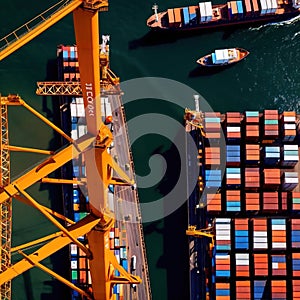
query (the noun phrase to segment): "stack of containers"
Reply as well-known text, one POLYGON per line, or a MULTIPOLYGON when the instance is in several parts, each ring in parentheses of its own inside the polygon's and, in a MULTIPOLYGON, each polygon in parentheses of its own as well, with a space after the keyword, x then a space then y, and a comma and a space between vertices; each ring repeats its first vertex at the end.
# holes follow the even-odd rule
POLYGON ((282 124, 282 128, 283 142, 291 141, 295 141, 294 140, 296 136, 296 112, 292 111, 284 111, 281 118, 282 124))
POLYGON ((250 281, 236 281, 236 300, 251 300, 251 290, 250 281))
POLYGON ((239 187, 241 184, 241 172, 240 168, 226 168, 226 185, 230 186, 234 186, 239 187))
POLYGON ((282 300, 286 300, 286 280, 272 280, 272 284, 271 282, 272 288, 271 287, 272 292, 272 299, 282 300))
POLYGON ((205 164, 208 165, 220 165, 220 147, 205 147, 205 164))
POLYGON ((300 210, 300 192, 292 192, 292 209, 295 210, 300 210))
POLYGON ((190 20, 189 9, 188 7, 184 7, 182 10, 183 14, 183 22, 184 26, 188 26, 190 24, 190 20))
POLYGON ((240 156, 240 146, 238 145, 227 145, 226 148, 226 162, 227 166, 239 166, 240 164, 241 159, 240 156))
POLYGON ((261 254, 255 253, 254 255, 253 253, 254 259, 254 272, 255 276, 268 276, 268 255, 264 253, 265 254, 261 254))
POLYGON ((216 257, 215 255, 216 261, 216 277, 230 277, 230 255, 227 253, 216 253, 216 257))
POLYGON ((167 12, 169 24, 169 27, 175 27, 175 20, 174 13, 174 9, 168 9, 167 12))
POLYGON ((216 286, 216 300, 230 300, 230 283, 216 283, 215 288, 216 286))
POLYGON ((263 192, 263 210, 276 210, 276 212, 279 208, 278 201, 278 192, 263 192))
POLYGON ((253 9, 253 15, 259 15, 260 13, 259 5, 258 4, 258 0, 251 0, 253 9))
POLYGON ((221 127, 220 122, 220 113, 206 112, 205 113, 205 119, 204 117, 205 124, 205 128, 206 138, 211 139, 217 138, 218 140, 220 137, 220 131, 221 127))
POLYGON ((231 219, 229 218, 216 218, 215 224, 216 224, 215 228, 216 228, 216 252, 224 250, 228 251, 231 250, 231 229, 230 231, 231 225, 231 219))
POLYGON ((264 169, 263 174, 264 172, 264 188, 268 189, 277 190, 281 182, 280 177, 280 169, 264 169))
POLYGON ((222 186, 221 185, 221 170, 205 170, 205 183, 206 187, 214 187, 214 188, 222 186))
POLYGON ((291 243, 292 248, 300 248, 300 219, 292 219, 291 222, 291 243))
POLYGON ((299 159, 299 152, 298 145, 283 145, 282 154, 283 157, 282 158, 281 165, 285 167, 293 167, 298 163, 299 159))
POLYGON ((267 249, 268 247, 267 228, 267 220, 264 218, 259 219, 257 218, 258 219, 253 219, 253 249, 267 249))
POLYGON ((285 276, 286 274, 286 256, 284 255, 272 255, 272 275, 277 276, 285 276))
POLYGON ((260 149, 258 144, 252 144, 254 145, 246 144, 246 149, 245 153, 246 157, 245 162, 247 165, 258 165, 260 160, 260 149))
POLYGON ((282 189, 285 191, 292 191, 296 188, 299 183, 299 179, 298 174, 297 172, 283 172, 282 183, 282 189))
MULTIPOLYGON (((264 110, 264 127, 263 142, 267 143, 271 143, 276 139, 278 138, 278 110, 264 110)), ((267 0, 262 0, 265 1, 267 0)))
MULTIPOLYGON (((251 17, 252 13, 251 0, 244 0, 245 15, 246 19, 247 17, 251 17)), ((246 113, 247 115, 247 112, 246 113)))
POLYGON ((239 276, 244 276, 249 277, 249 254, 247 253, 236 253, 235 257, 236 263, 236 276, 241 277, 239 276))
POLYGON ((226 193, 226 211, 232 211, 236 212, 241 211, 241 201, 240 190, 227 190, 226 193))
POLYGON ((280 160, 280 147, 278 146, 265 146, 264 151, 264 165, 267 166, 277 166, 280 160))
POLYGON ((257 300, 268 299, 270 298, 266 298, 265 294, 266 284, 266 280, 255 280, 254 283, 254 299, 252 300, 257 300))
POLYGON ((292 262, 293 276, 300 276, 300 253, 292 253, 292 262))
POLYGON ((200 2, 199 4, 200 18, 200 22, 208 22, 212 20, 212 3, 210 2, 200 2))
MULTIPOLYGON (((245 114, 245 124, 246 122, 245 136, 246 140, 257 142, 259 138, 259 112, 257 111, 246 111, 245 114)), ((251 8, 250 0, 246 0, 249 2, 251 8)))
POLYGON ((183 9, 179 8, 175 8, 173 9, 174 11, 174 27, 178 27, 180 26, 182 22, 181 17, 181 10, 183 9))
POLYGON ((300 280, 293 280, 293 300, 300 300, 300 280))
POLYGON ((288 193, 286 192, 281 192, 281 205, 282 205, 281 209, 283 210, 287 210, 288 208, 288 193))
POLYGON ((194 25, 197 24, 197 19, 196 6, 190 6, 188 7, 189 13, 189 23, 190 25, 194 25))
POLYGON ((249 249, 249 236, 248 219, 235 219, 235 249, 245 249, 245 250, 249 249))
MULTIPOLYGON (((241 118, 240 113, 236 112, 227 112, 226 115, 226 120, 227 126, 226 124, 227 139, 230 141, 238 141, 241 137, 241 118)), ((230 1, 233 2, 237 2, 235 1, 230 1)))
POLYGON ((228 3, 227 1, 228 12, 228 16, 230 20, 233 20, 241 18, 243 15, 243 10, 242 1, 229 1, 228 3))
POLYGON ((245 190, 258 190, 260 186, 260 172, 259 168, 245 168, 245 190))
POLYGON ((271 220, 272 230, 272 249, 286 249, 286 220, 284 219, 273 219, 271 220))
POLYGON ((260 210, 260 194, 258 193, 245 193, 246 211, 256 210, 260 210))
POLYGON ((77 51, 77 47, 75 46, 59 46, 57 50, 58 54, 58 56, 61 60, 62 57, 62 64, 63 80, 66 81, 79 81, 80 79, 79 68, 77 51))
POLYGON ((213 193, 215 194, 207 194, 207 211, 221 211, 221 194, 217 193, 218 194, 213 193))

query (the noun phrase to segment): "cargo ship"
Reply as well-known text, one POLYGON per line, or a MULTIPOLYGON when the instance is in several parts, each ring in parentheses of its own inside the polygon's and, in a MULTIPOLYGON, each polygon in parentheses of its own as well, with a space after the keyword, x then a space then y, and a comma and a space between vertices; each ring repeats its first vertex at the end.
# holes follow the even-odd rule
POLYGON ((158 5, 153 5, 154 14, 147 19, 147 26, 153 29, 176 31, 183 31, 225 27, 234 25, 237 26, 257 24, 287 20, 299 15, 300 13, 300 0, 238 0, 236 1, 228 1, 227 3, 214 5, 210 2, 200 2, 199 5, 195 5, 168 9, 162 12, 158 12, 158 5))
MULTIPOLYGON (((108 208, 115 215, 116 219, 114 226, 110 229, 109 238, 109 246, 121 266, 127 271, 142 278, 143 282, 137 285, 133 284, 115 284, 112 290, 113 300, 140 299, 151 300, 151 294, 146 252, 143 235, 137 190, 130 186, 109 185, 107 190, 108 208), (124 205, 125 200, 128 207, 131 201, 130 215, 126 211, 124 205)), ((128 142, 129 140, 125 118, 125 113, 122 106, 120 90, 106 92, 102 91, 101 96, 101 110, 102 122, 114 133, 114 141, 109 149, 110 154, 127 173, 129 177, 134 178, 134 172, 132 158, 128 142), (123 149, 118 149, 120 144, 123 149), (117 139, 120 135, 122 140, 117 139)), ((81 155, 61 168, 62 178, 77 180, 78 183, 62 185, 62 195, 64 203, 65 216, 77 222, 89 213, 89 201, 85 186, 86 170, 84 157, 81 155)), ((79 96, 59 96, 60 120, 61 126, 65 133, 69 133, 72 139, 76 140, 87 133, 84 103, 83 99, 78 89, 79 96)), ((92 286, 89 263, 85 253, 76 245, 72 243, 69 248, 70 270, 70 281, 77 286, 88 292, 92 292, 92 286)), ((76 46, 58 45, 57 50, 58 79, 65 82, 80 82, 79 66, 76 46)), ((84 299, 76 290, 72 290, 70 300, 84 299)), ((85 236, 78 239, 84 244, 86 243, 85 236)), ((114 276, 120 276, 119 270, 114 270, 114 276)), ((64 145, 66 141, 62 139, 60 144, 64 145)))
POLYGON ((197 187, 189 191, 188 211, 189 221, 187 233, 189 237, 190 269, 190 299, 231 300, 294 299, 300 299, 300 201, 299 178, 299 143, 300 137, 299 128, 300 116, 293 111, 285 111, 281 114, 276 110, 253 111, 219 113, 194 111, 188 110, 186 114, 186 131, 193 141, 187 144, 187 153, 192 154, 191 147, 196 145, 198 151, 194 160, 189 163, 190 175, 198 165, 199 170, 197 187))

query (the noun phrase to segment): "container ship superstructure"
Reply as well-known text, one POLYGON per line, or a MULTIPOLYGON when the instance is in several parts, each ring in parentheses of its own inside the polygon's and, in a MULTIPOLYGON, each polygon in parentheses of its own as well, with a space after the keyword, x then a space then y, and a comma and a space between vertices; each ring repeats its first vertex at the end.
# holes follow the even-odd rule
MULTIPOLYGON (((108 197, 108 207, 115 216, 116 221, 109 234, 109 245, 119 264, 128 272, 141 277, 143 282, 139 284, 115 284, 113 290, 113 300, 140 299, 151 300, 147 261, 143 235, 138 197, 135 187, 110 185, 107 191, 108 197)), ((110 154, 129 176, 134 177, 134 167, 130 149, 124 110, 121 101, 121 91, 117 89, 110 89, 106 85, 101 94, 101 109, 102 121, 110 128, 114 135, 114 142, 109 149, 110 154), (116 135, 121 136, 123 140, 119 140, 116 135)), ((63 185, 63 194, 65 215, 76 222, 86 216, 89 211, 89 201, 84 185, 86 174, 85 162, 83 156, 80 156, 61 168, 62 178, 78 180, 78 184, 68 185, 63 185)), ((84 103, 78 88, 78 96, 64 96, 59 98, 61 124, 64 131, 70 133, 72 139, 77 140, 87 132, 84 103)), ((88 260, 85 253, 75 244, 71 244, 69 253, 70 257, 70 276, 72 283, 87 291, 91 291, 92 285, 88 260)), ((59 45, 57 49, 57 55, 59 74, 59 80, 75 83, 80 81, 79 66, 76 46, 69 46, 59 45)), ((77 291, 72 290, 71 300, 78 300, 82 297, 77 291)), ((120 276, 119 270, 114 270, 114 276, 120 276)), ((85 243, 85 238, 81 237, 80 242, 85 243)), ((105 83, 101 83, 102 88, 105 83)))
MULTIPOLYGON (((198 186, 189 192, 189 227, 187 231, 189 238, 190 264, 190 299, 225 300, 300 299, 300 202, 299 179, 299 116, 293 110, 280 113, 276 110, 253 111, 221 113, 192 111, 188 110, 186 114, 186 134, 191 135, 198 149, 196 161, 199 168, 198 186), (226 142, 222 145, 223 136, 226 142)), ((191 153, 191 145, 187 144, 187 153, 191 153)), ((196 168, 190 164, 190 168, 196 168)))
POLYGON ((223 4, 212 4, 212 2, 200 2, 199 4, 182 7, 170 8, 162 12, 158 12, 158 5, 153 5, 154 14, 147 19, 147 26, 153 29, 176 31, 184 31, 205 29, 212 28, 218 28, 230 26, 237 26, 257 24, 286 20, 290 19, 300 14, 300 0, 238 0, 236 1, 229 1, 223 4))

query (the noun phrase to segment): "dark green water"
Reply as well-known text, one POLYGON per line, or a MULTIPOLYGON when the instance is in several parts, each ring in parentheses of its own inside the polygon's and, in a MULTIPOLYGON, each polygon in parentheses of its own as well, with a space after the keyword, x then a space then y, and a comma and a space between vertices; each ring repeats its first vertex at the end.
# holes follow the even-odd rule
MULTIPOLYGON (((101 33, 110 35, 111 67, 122 81, 139 77, 155 76, 168 78, 187 85, 202 94, 215 111, 278 109, 300 111, 300 81, 299 77, 300 47, 300 24, 298 20, 248 29, 236 29, 230 32, 221 31, 175 39, 166 39, 160 42, 147 38, 148 29, 145 24, 146 19, 151 13, 152 2, 135 0, 127 2, 117 0, 110 2, 109 12, 102 13, 100 17, 101 33), (239 46, 249 50, 250 54, 246 60, 228 69, 208 74, 199 73, 196 69, 196 59, 214 49, 239 46)), ((50 119, 54 119, 53 104, 50 98, 44 99, 35 95, 35 81, 49 79, 51 63, 56 57, 56 44, 74 44, 72 17, 68 16, 36 39, 0 63, 0 92, 4 95, 11 93, 18 93, 31 105, 50 119)), ((187 247, 184 231, 187 223, 184 205, 179 210, 164 219, 145 225, 146 242, 153 296, 153 300, 178 299, 188 299, 188 272, 187 247)), ((50 149, 55 145, 52 131, 22 109, 13 109, 10 113, 11 133, 11 144, 50 149)), ((54 231, 53 227, 38 213, 22 204, 14 203, 13 242, 14 246, 54 231)), ((0 37, 5 35, 57 1, 12 0, 2 5, 0 12, 0 37)), ((13 280, 13 300, 61 299, 54 290, 50 277, 38 270, 33 270, 13 280)), ((150 172, 148 161, 152 154, 161 153, 167 157, 176 157, 172 144, 164 138, 149 137, 151 141, 145 136, 140 141, 136 141, 133 146, 137 174, 143 176, 150 172)), ((181 108, 170 104, 167 108, 163 105, 143 102, 142 107, 130 105, 126 106, 128 119, 147 111, 165 114, 181 122, 182 112, 181 108)), ((168 184, 175 184, 167 180, 150 188, 140 189, 141 202, 148 202, 158 198, 164 193, 168 193, 168 184)), ((14 155, 12 161, 13 175, 17 175, 42 157, 34 155, 14 155)), ((38 200, 44 204, 50 206, 51 191, 45 186, 37 186, 28 190, 32 196, 39 196, 38 200)), ((158 4, 161 10, 166 8, 187 5, 190 1, 168 0, 158 4)), ((193 107, 193 95, 187 95, 177 104, 183 107, 188 106, 193 107)), ((169 170, 176 172, 177 165, 167 160, 169 170)), ((54 261, 46 260, 43 264, 51 266, 54 261)), ((173 177, 167 172, 167 178, 173 177)))

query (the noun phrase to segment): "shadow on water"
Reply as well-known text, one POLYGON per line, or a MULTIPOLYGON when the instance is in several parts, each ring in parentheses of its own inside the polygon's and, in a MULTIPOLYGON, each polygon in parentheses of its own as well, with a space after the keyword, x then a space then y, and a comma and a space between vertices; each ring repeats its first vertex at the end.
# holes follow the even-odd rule
POLYGON ((148 31, 143 37, 130 41, 128 47, 131 51, 140 47, 154 46, 163 44, 167 44, 174 43, 180 39, 207 34, 212 32, 223 31, 222 40, 226 40, 236 31, 233 28, 224 30, 208 28, 204 30, 180 31, 170 31, 156 30, 158 31, 152 30, 148 31))
MULTIPOLYGON (((69 261, 69 251, 67 246, 59 251, 50 256, 53 271, 65 278, 70 278, 69 270, 70 268, 69 261)), ((60 127, 60 110, 58 97, 43 96, 43 104, 42 109, 45 117, 59 127, 60 127)), ((62 187, 58 184, 47 184, 43 183, 40 188, 42 190, 49 190, 50 208, 59 213, 64 214, 64 203, 62 197, 62 187)), ((52 286, 52 293, 45 293, 41 294, 41 300, 60 299, 70 299, 70 291, 67 286, 55 279, 44 282, 44 286, 52 286)), ((47 72, 45 81, 58 81, 57 63, 56 58, 47 62, 47 72)), ((61 146, 62 137, 55 131, 53 131, 53 137, 49 144, 49 150, 58 150, 61 146)), ((61 178, 61 171, 60 168, 48 177, 61 178)))
POLYGON ((191 78, 203 76, 210 76, 219 73, 223 71, 230 66, 222 67, 203 67, 199 66, 197 67, 191 71, 190 70, 189 77, 191 78))

